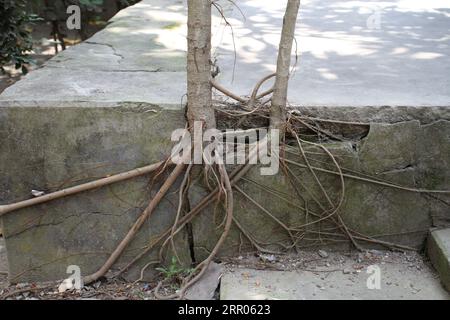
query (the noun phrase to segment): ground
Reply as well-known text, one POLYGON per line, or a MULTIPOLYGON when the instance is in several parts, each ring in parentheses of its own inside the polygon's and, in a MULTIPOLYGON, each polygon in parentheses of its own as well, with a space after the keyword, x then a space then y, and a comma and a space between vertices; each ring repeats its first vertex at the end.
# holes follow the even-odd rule
MULTIPOLYGON (((322 250, 318 251, 307 251, 287 256, 261 255, 251 255, 223 260, 224 274, 221 278, 220 288, 210 299, 242 299, 246 300, 257 299, 391 299, 450 299, 449 295, 440 285, 438 276, 426 258, 415 252, 400 252, 369 250, 364 253, 350 252, 334 252, 322 250), (367 267, 377 265, 381 271, 380 290, 367 288, 367 267)), ((126 299, 141 300, 153 300, 156 282, 146 283, 127 283, 116 280, 97 282, 78 291, 70 291, 60 294, 54 285, 43 291, 24 291, 37 285, 22 283, 8 288, 6 282, 6 258, 2 239, 0 239, 0 299, 4 297, 11 300, 86 299, 122 300, 126 299)), ((162 289, 172 291, 171 284, 162 289)))
MULTIPOLYGON (((311 108, 327 106, 330 115, 338 113, 341 118, 356 117, 361 112, 373 121, 380 120, 400 121, 413 117, 420 120, 424 118, 450 119, 448 109, 442 108, 450 105, 449 77, 450 70, 448 28, 448 2, 440 1, 418 3, 414 1, 394 1, 379 3, 368 1, 357 2, 309 0, 302 1, 296 34, 297 54, 296 70, 290 80, 289 104, 311 108), (380 19, 380 24, 370 25, 371 18, 380 19), (333 108, 350 108, 341 114, 333 108)), ((118 14, 113 20, 108 32, 97 34, 75 50, 67 52, 59 59, 54 60, 49 67, 56 68, 62 65, 72 72, 43 72, 40 76, 43 82, 52 84, 52 91, 38 88, 22 100, 66 100, 113 101, 126 98, 133 101, 179 106, 185 85, 186 16, 183 2, 179 0, 145 1, 118 14), (116 84, 125 76, 130 85, 125 88, 116 84), (154 78, 163 78, 163 83, 155 83, 154 78), (89 62, 79 56, 90 56, 89 62), (155 90, 142 90, 153 86, 155 90)), ((227 1, 222 1, 227 19, 233 26, 234 38, 217 11, 213 9, 213 56, 221 71, 215 80, 239 95, 248 95, 256 82, 275 70, 280 29, 285 2, 241 0, 237 2, 245 16, 245 20, 237 8, 227 1)), ((17 91, 12 90, 3 99, 17 99, 17 91)), ((28 81, 16 90, 28 90, 33 81, 28 81)))
POLYGON ((269 255, 264 255, 257 257, 249 257, 235 260, 235 264, 227 265, 228 272, 222 277, 220 298, 224 300, 233 299, 292 299, 299 300, 322 299, 367 300, 398 299, 427 300, 425 299, 448 300, 450 297, 439 283, 439 277, 424 257, 417 253, 370 250, 364 253, 354 253, 332 252, 322 250, 318 252, 306 252, 288 257, 276 257, 269 255), (374 272, 370 269, 371 274, 367 274, 368 266, 379 267, 380 273, 380 287, 367 288, 367 279, 374 272))
MULTIPOLYGON (((348 106, 448 106, 450 99, 448 75, 450 71, 448 15, 450 5, 448 1, 414 1, 408 0, 372 1, 307 0, 301 3, 294 47, 297 55, 296 69, 289 81, 289 101, 292 105, 337 107, 348 106)), ((275 71, 280 31, 275 26, 281 26, 286 1, 261 0, 257 1, 241 0, 236 2, 245 16, 245 20, 238 8, 231 6, 226 13, 227 19, 233 27, 234 39, 224 24, 214 29, 218 45, 214 52, 221 70, 218 81, 238 94, 247 95, 259 79, 275 71), (234 60, 234 46, 237 56, 234 60)), ((162 41, 169 43, 169 39, 162 41)))

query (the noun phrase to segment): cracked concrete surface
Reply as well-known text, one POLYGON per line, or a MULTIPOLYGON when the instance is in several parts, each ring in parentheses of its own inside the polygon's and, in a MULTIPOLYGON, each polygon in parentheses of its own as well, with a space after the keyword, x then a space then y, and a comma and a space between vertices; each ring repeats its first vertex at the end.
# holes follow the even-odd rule
MULTIPOLYGON (((411 0, 396 0, 386 3, 375 4, 369 0, 353 3, 338 1, 309 0, 302 2, 296 35, 299 55, 298 67, 290 82, 289 102, 300 107, 305 114, 334 118, 376 122, 396 122, 416 119, 424 123, 441 119, 450 120, 450 85, 448 76, 450 72, 448 14, 449 4, 443 0, 420 4, 411 0), (380 14, 381 24, 373 29, 366 24, 372 14, 380 14)), ((35 105, 53 101, 104 101, 115 102, 123 100, 146 102, 179 109, 181 98, 185 92, 186 9, 182 0, 146 0, 122 11, 113 18, 108 26, 85 42, 69 49, 49 61, 46 67, 27 76, 25 80, 7 90, 0 98, 0 105, 8 105, 13 100, 35 105), (128 84, 123 87, 121 79, 128 84)), ((280 30, 285 1, 261 0, 256 6, 254 1, 242 0, 236 1, 246 16, 245 21, 235 6, 222 0, 222 4, 229 22, 233 24, 234 43, 229 29, 215 11, 213 21, 213 52, 221 71, 216 80, 237 93, 247 95, 257 80, 274 71, 280 30), (234 45, 237 50, 234 59, 234 45)))
POLYGON ((227 267, 227 271, 222 277, 220 295, 221 300, 360 300, 450 300, 450 296, 440 284, 438 275, 422 257, 416 253, 403 253, 384 251, 372 250, 363 254, 352 254, 336 252, 330 252, 326 258, 322 258, 314 253, 309 254, 309 262, 304 262, 306 258, 293 255, 278 262, 278 257, 273 257, 275 261, 263 264, 259 262, 261 270, 257 270, 246 265, 257 263, 257 258, 242 257, 227 267), (278 271, 271 270, 278 268, 278 271))
MULTIPOLYGON (((450 55, 450 18, 448 14, 450 4, 447 0, 421 1, 408 0, 374 1, 308 0, 301 2, 296 35, 296 41, 298 58, 297 69, 290 80, 289 103, 309 107, 391 107, 450 106, 450 55), (379 24, 370 24, 379 18, 379 24)), ((237 51, 236 69, 233 69, 233 42, 230 33, 226 32, 216 52, 218 63, 224 73, 219 78, 222 84, 240 94, 248 94, 259 79, 275 71, 280 31, 286 1, 263 0, 259 1, 243 0, 237 2, 246 17, 245 21, 238 10, 232 6, 226 18, 233 26, 237 51)))

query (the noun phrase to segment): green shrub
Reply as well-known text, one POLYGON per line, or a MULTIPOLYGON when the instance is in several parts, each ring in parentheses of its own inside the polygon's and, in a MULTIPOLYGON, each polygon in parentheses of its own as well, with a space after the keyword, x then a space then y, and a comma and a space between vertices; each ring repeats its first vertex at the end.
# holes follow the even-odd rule
POLYGON ((31 30, 28 28, 30 23, 37 20, 37 16, 27 13, 26 8, 26 1, 22 0, 0 0, 0 69, 4 71, 3 67, 7 64, 11 63, 15 64, 16 69, 21 69, 24 74, 28 73, 25 65, 31 62, 27 54, 32 49, 31 30))

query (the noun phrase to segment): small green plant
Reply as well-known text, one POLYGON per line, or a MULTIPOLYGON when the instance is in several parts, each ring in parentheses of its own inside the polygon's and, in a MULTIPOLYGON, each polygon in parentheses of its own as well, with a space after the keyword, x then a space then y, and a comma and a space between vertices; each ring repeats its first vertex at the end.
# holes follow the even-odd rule
POLYGON ((168 267, 163 267, 155 268, 155 270, 160 271, 163 276, 165 280, 170 282, 171 281, 179 282, 182 278, 183 277, 190 274, 193 270, 192 268, 185 268, 181 266, 178 262, 177 257, 173 256, 170 263, 168 267))
POLYGON ((3 67, 7 64, 12 63, 14 64, 16 69, 21 69, 25 75, 28 71, 26 67, 31 61, 27 53, 32 50, 32 46, 31 31, 29 27, 30 23, 40 20, 36 15, 29 14, 26 10, 26 1, 22 0, 0 0, 0 70, 4 71, 3 67))

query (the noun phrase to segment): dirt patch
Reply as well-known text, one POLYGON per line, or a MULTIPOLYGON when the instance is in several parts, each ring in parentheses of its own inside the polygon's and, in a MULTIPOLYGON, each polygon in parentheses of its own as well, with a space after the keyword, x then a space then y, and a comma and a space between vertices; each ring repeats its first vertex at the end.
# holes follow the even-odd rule
POLYGON ((225 259, 223 262, 228 270, 232 271, 235 268, 250 268, 258 270, 268 270, 287 271, 300 270, 316 272, 330 272, 341 271, 345 273, 358 273, 370 265, 377 264, 383 265, 388 264, 402 264, 405 268, 417 270, 422 270, 425 268, 431 268, 429 261, 417 252, 401 252, 374 250, 368 250, 364 252, 344 252, 336 251, 319 250, 315 251, 304 251, 297 254, 284 255, 262 254, 251 254, 234 258, 225 259))

